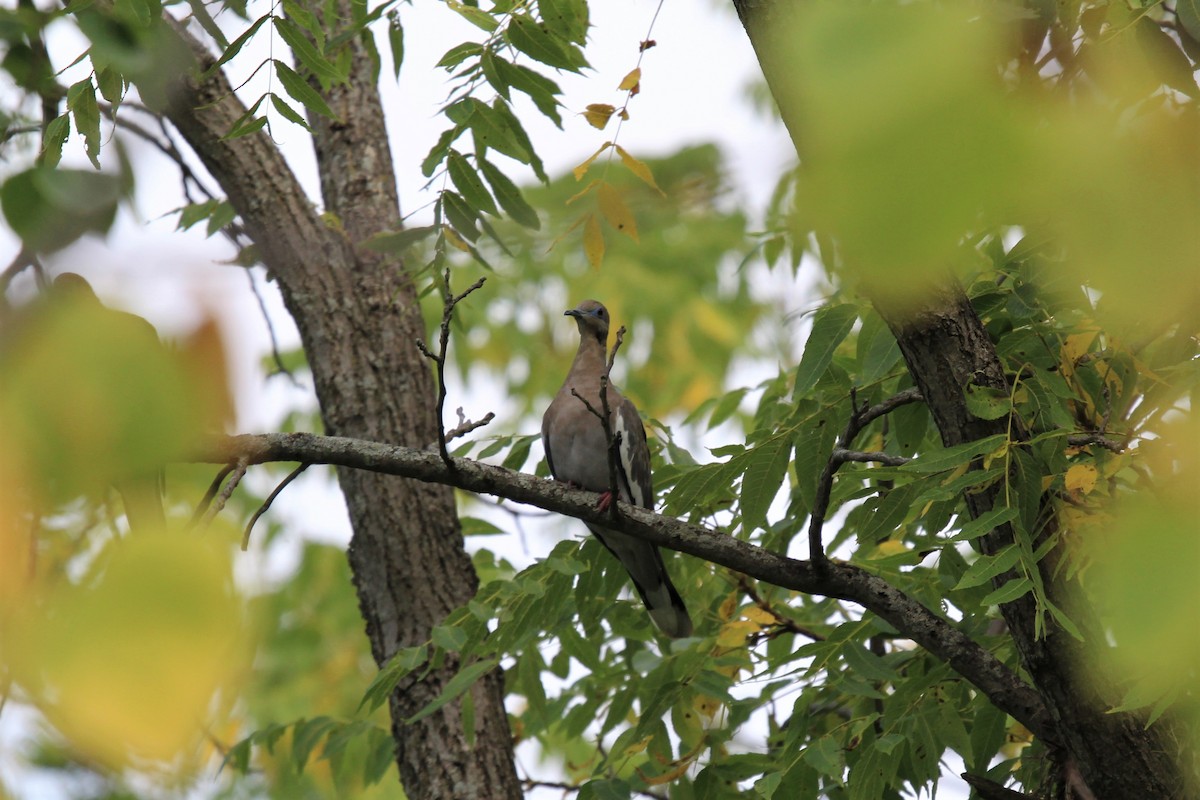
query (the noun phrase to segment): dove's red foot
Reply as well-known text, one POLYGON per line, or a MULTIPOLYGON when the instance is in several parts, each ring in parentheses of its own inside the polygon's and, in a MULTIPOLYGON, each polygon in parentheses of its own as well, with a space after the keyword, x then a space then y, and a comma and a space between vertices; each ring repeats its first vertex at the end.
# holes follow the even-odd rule
POLYGON ((601 511, 607 511, 611 505, 613 500, 613 496, 611 491, 605 491, 600 496, 597 502, 597 508, 601 511))

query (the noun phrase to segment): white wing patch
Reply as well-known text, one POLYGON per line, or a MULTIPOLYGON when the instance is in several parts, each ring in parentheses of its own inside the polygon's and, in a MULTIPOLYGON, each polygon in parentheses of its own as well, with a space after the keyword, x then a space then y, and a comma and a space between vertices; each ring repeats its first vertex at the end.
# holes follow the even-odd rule
POLYGON ((613 411, 614 424, 613 433, 619 440, 619 446, 618 451, 623 480, 631 495, 631 503, 638 506, 645 506, 644 498, 639 483, 633 479, 633 443, 632 438, 625 424, 625 416, 619 407, 613 411))

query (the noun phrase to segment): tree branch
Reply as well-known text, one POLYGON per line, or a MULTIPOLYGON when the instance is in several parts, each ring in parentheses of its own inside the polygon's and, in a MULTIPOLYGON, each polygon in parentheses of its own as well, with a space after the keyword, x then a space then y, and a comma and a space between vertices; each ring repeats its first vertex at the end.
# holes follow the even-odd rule
POLYGON ((616 518, 597 507, 596 495, 558 482, 467 459, 452 458, 449 465, 436 452, 355 439, 300 433, 211 437, 192 460, 207 463, 261 463, 284 461, 329 464, 395 475, 501 497, 604 526, 680 552, 686 553, 783 588, 855 602, 870 610, 947 664, 1040 738, 1053 743, 1059 736, 1039 696, 1001 661, 937 614, 883 579, 851 564, 831 560, 820 572, 809 562, 787 557, 705 527, 661 515, 623 502, 616 518))

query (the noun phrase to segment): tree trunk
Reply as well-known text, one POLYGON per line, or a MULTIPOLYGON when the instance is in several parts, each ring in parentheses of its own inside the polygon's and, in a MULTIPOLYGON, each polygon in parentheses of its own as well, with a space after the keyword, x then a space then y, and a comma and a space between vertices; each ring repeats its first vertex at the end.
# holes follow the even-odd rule
MULTIPOLYGON (((1056 724, 1058 741, 1047 742, 1058 768, 1050 780, 1060 787, 1082 781, 1099 800, 1182 797, 1182 778, 1160 726, 1146 730, 1142 722, 1129 713, 1108 713, 1116 699, 1100 685, 1088 667, 1090 651, 1105 644, 1099 625, 1084 602, 1080 586, 1063 578, 1063 571, 1054 569, 1061 554, 1053 551, 1040 565, 1047 596, 1084 631, 1087 641, 1081 644, 1049 618, 1041 637, 1035 635, 1035 601, 1032 593, 1001 608, 1022 663, 1056 724)), ((909 370, 922 394, 946 446, 1006 432, 1008 420, 979 420, 968 411, 965 400, 968 383, 1006 389, 1008 383, 990 337, 957 282, 948 277, 944 283, 930 287, 922 304, 899 309, 879 300, 874 303, 895 336, 909 370)), ((791 99, 787 31, 794 29, 787 19, 795 6, 783 0, 733 0, 798 152, 803 159, 802 121, 791 99)), ((993 553, 1013 540, 1013 529, 1006 524, 981 539, 984 553, 993 553)), ((976 517, 992 509, 999 490, 966 495, 969 512, 976 517)), ((1011 573, 995 578, 997 588, 1012 577, 1011 573)))
MULTIPOLYGON (((220 71, 203 81, 181 81, 166 113, 224 190, 246 226, 298 326, 328 433, 419 447, 435 442, 439 432, 430 367, 414 345, 425 334, 413 283, 402 266, 355 246, 369 235, 394 226, 399 214, 391 156, 371 59, 356 37, 349 83, 333 88, 325 98, 339 119, 315 121, 314 134, 325 209, 337 222, 320 219, 269 137, 261 133, 230 140, 220 139, 243 110, 220 71)), ((353 528, 349 557, 374 659, 382 666, 398 649, 428 641, 431 628, 473 596, 478 583, 459 528, 452 489, 359 470, 338 469, 353 528)), ((390 701, 401 783, 411 798, 520 797, 503 697, 503 676, 497 669, 472 690, 474 731, 465 731, 460 701, 410 725, 403 721, 436 697, 459 665, 452 658, 419 681, 399 688, 390 701)), ((202 71, 215 61, 189 33, 175 25, 195 53, 202 71)), ((329 19, 353 20, 350 0, 338 0, 329 19)))

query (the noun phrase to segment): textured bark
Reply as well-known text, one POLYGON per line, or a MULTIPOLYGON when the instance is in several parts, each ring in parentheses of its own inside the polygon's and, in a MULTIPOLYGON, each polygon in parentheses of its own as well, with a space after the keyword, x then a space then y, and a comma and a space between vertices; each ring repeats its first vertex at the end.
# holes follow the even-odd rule
MULTIPOLYGON (((327 224, 312 207, 283 158, 265 134, 221 140, 243 109, 220 70, 202 81, 193 76, 179 82, 166 114, 224 190, 245 224, 300 330, 326 427, 330 433, 417 446, 434 441, 439 432, 430 367, 413 345, 424 333, 413 285, 402 268, 354 245, 368 235, 393 226, 399 214, 392 163, 372 64, 356 38, 350 80, 325 96, 340 120, 314 126, 324 206, 341 224, 327 224)), ((431 627, 472 597, 478 583, 463 543, 451 489, 358 470, 338 469, 354 530, 348 556, 374 657, 381 665, 399 648, 427 641, 431 627)), ((520 797, 499 670, 485 677, 474 690, 474 732, 465 732, 458 702, 409 726, 402 722, 438 695, 457 667, 452 661, 392 697, 391 709, 401 780, 410 798, 520 797)), ((205 71, 215 60, 188 32, 175 25, 205 71)), ((349 1, 339 1, 330 19, 352 19, 349 1)))
MULTIPOLYGON (((1141 720, 1129 713, 1108 713, 1115 700, 1088 670, 1090 648, 1103 647, 1104 638, 1077 585, 1066 580, 1056 567, 1060 554, 1052 552, 1040 565, 1047 594, 1085 633, 1087 643, 1080 643, 1050 620, 1042 637, 1035 635, 1035 602, 1032 593, 1001 608, 1023 665, 1052 717, 1056 735, 1047 739, 1052 757, 1060 767, 1056 781, 1066 774, 1079 775, 1094 795, 1105 800, 1182 797, 1182 778, 1160 725, 1146 731, 1141 720)), ((1008 389, 1003 367, 982 324, 957 283, 948 278, 943 284, 931 287, 920 304, 897 308, 882 300, 874 303, 897 339, 907 365, 947 446, 1006 432, 1008 420, 979 420, 969 413, 965 401, 967 384, 1008 389)), ((789 43, 782 38, 795 27, 781 20, 796 6, 775 0, 733 0, 797 149, 803 159, 803 122, 791 99, 790 76, 784 59, 789 43)), ((982 551, 991 554, 1013 540, 1013 529, 1006 524, 982 538, 982 551)), ((966 495, 969 512, 975 517, 992 509, 998 490, 966 495)), ((1002 585, 1011 575, 997 576, 996 585, 1002 585)))

